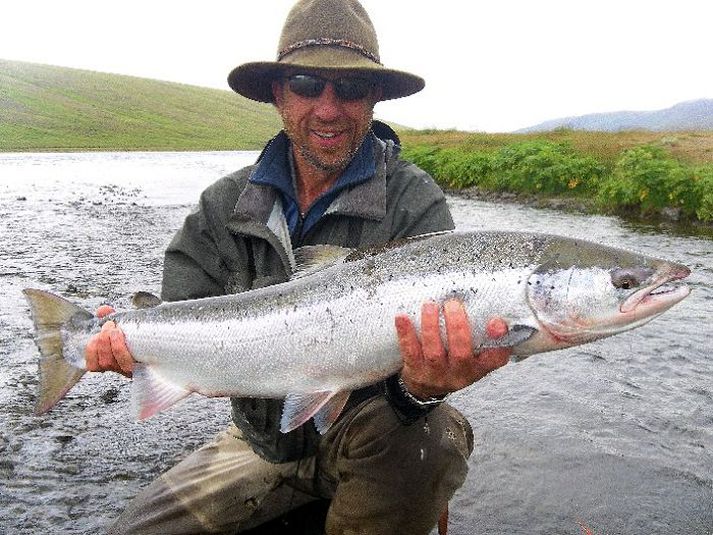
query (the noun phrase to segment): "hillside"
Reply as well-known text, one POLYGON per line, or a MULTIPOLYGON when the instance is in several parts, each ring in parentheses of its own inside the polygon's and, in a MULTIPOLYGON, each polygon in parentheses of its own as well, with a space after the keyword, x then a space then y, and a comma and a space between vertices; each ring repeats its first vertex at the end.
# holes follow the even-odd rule
POLYGON ((666 131, 692 131, 713 130, 713 99, 701 99, 677 104, 667 109, 652 111, 626 111, 591 114, 580 116, 563 118, 547 121, 540 124, 519 130, 518 133, 542 132, 563 128, 575 130, 614 132, 633 130, 643 130, 659 132, 666 131))
POLYGON ((256 103, 227 90, 212 89, 127 76, 4 60, 0 59, 0 151, 49 150, 215 150, 258 149, 279 130, 281 122, 272 105, 256 103))

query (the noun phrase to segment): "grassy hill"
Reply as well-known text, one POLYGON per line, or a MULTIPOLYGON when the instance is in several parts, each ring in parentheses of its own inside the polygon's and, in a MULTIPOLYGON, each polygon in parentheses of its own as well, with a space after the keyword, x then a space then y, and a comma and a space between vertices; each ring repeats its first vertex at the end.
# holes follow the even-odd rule
POLYGON ((272 105, 256 103, 227 90, 210 89, 175 83, 59 67, 4 60, 0 59, 0 151, 99 150, 217 150, 258 149, 279 130, 281 122, 272 105))

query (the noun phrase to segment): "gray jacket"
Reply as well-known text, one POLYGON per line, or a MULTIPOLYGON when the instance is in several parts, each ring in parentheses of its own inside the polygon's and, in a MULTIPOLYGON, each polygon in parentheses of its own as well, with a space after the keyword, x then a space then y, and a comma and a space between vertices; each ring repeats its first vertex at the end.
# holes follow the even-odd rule
MULTIPOLYGON (((250 182, 249 178, 255 166, 246 167, 219 180, 202 193, 197 210, 188 216, 166 251, 163 276, 162 299, 171 301, 240 292, 288 280, 295 267, 292 246, 328 244, 354 248, 365 248, 409 236, 453 228, 453 223, 443 194, 428 174, 414 165, 399 158, 398 139, 391 129, 375 121, 373 129, 380 141, 374 144, 377 171, 371 179, 344 191, 334 200, 320 220, 312 227, 299 244, 291 244, 279 193, 270 187, 250 182)), ((320 438, 312 425, 307 424, 285 435, 278 431, 283 400, 247 398, 232 398, 233 418, 257 453, 273 462, 284 462, 313 454, 320 438)), ((377 386, 353 393, 347 408, 360 400, 385 390, 377 386)), ((398 413, 399 401, 392 404, 398 413)))

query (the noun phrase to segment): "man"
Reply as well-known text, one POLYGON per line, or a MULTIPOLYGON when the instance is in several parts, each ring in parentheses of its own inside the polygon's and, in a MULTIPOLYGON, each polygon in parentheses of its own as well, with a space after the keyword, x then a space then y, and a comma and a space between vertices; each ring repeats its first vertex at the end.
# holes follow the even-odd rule
MULTIPOLYGON (((198 210, 189 215, 166 252, 162 292, 164 300, 188 299, 242 291, 284 281, 293 273, 293 247, 324 243, 359 248, 383 244, 392 240, 454 227, 443 195, 427 174, 398 157, 398 139, 390 128, 372 120, 374 103, 415 93, 424 87, 422 78, 381 66, 375 32, 366 12, 356 0, 300 0, 289 13, 280 39, 277 62, 248 63, 232 70, 227 81, 235 91, 251 99, 275 104, 285 129, 268 144, 256 164, 219 180, 202 194, 198 210)), ((473 445, 472 430, 462 415, 442 401, 447 394, 469 385, 508 360, 507 350, 490 350, 474 355, 470 327, 462 304, 454 299, 443 304, 448 352, 440 336, 438 303, 423 304, 420 334, 405 314, 393 320, 404 362, 402 372, 380 383, 353 393, 340 419, 321 437, 310 422, 284 435, 279 430, 282 400, 232 399, 234 426, 163 475, 140 494, 110 528, 110 533, 231 533, 248 529, 318 497, 331 499, 325 527, 327 534, 426 534, 433 528, 451 496, 463 483, 473 445)), ((109 321, 87 347, 88 370, 114 370, 130 375, 133 361, 117 327, 109 321)), ((487 329, 493 337, 504 335, 503 321, 492 320, 487 329)))

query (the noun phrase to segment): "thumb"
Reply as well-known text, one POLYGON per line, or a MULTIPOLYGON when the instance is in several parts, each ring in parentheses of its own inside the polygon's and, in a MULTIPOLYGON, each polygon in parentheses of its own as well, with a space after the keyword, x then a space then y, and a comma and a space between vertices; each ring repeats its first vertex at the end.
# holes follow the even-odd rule
POLYGON ((97 317, 102 318, 111 314, 115 312, 115 309, 109 305, 102 305, 97 309, 96 313, 97 317))

